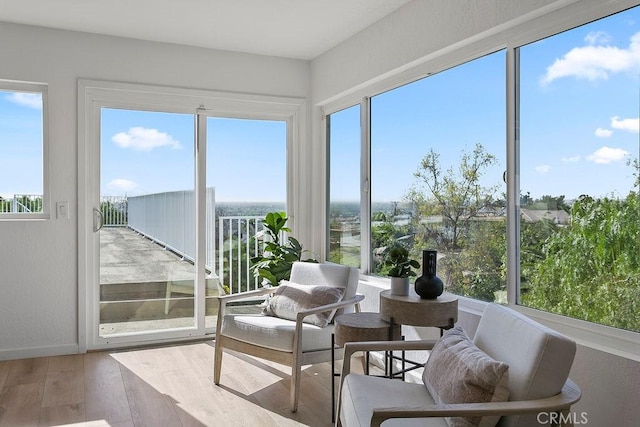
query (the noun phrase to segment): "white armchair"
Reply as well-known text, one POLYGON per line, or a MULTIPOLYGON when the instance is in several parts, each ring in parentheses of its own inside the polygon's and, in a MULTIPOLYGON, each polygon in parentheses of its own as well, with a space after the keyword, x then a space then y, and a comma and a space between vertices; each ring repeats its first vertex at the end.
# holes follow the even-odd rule
MULTIPOLYGON (((290 280, 294 292, 307 287, 311 290, 315 287, 322 292, 322 287, 343 288, 341 301, 308 308, 304 308, 287 318, 266 315, 230 314, 226 313, 226 304, 235 300, 272 293, 282 286, 220 297, 214 356, 214 384, 220 384, 223 349, 229 349, 292 367, 290 394, 291 410, 296 413, 298 404, 301 368, 304 365, 331 361, 331 335, 333 331, 333 322, 325 326, 310 322, 318 315, 329 313, 353 312, 358 304, 364 297, 356 294, 358 283, 359 271, 355 268, 334 264, 324 264, 297 262, 293 264, 290 280)), ((342 351, 336 351, 336 357, 341 357, 342 351)))
MULTIPOLYGON (((561 424, 570 420, 569 408, 580 399, 581 391, 568 377, 575 353, 575 343, 564 336, 506 307, 490 303, 485 310, 470 348, 499 367, 508 366, 500 380, 490 391, 494 395, 481 404, 465 399, 463 404, 438 394, 452 392, 438 388, 438 378, 428 378, 432 373, 428 366, 432 361, 427 362, 422 384, 361 375, 350 373, 350 361, 352 353, 360 351, 409 350, 433 350, 430 358, 444 347, 444 352, 457 353, 463 344, 457 341, 446 349, 441 337, 438 350, 434 349, 435 341, 415 341, 346 343, 340 389, 337 426, 379 426, 388 419, 395 426, 415 425, 430 426, 473 425, 511 427, 540 426, 537 414, 547 415, 542 422, 557 421, 561 424), (496 398, 500 387, 505 388, 501 398, 496 398)), ((444 387, 472 389, 484 386, 485 378, 478 375, 477 367, 487 361, 471 361, 466 355, 458 359, 453 358, 445 362, 451 368, 441 373, 444 387), (451 362, 463 362, 460 371, 475 371, 471 377, 458 378, 458 370, 451 362)))

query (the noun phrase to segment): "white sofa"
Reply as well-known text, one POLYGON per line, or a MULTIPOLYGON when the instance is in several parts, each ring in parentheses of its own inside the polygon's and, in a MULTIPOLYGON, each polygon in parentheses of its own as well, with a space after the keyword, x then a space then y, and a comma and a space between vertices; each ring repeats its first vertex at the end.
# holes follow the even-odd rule
MULTIPOLYGON (((580 390, 568 377, 575 353, 575 342, 511 309, 495 304, 489 304, 486 308, 470 346, 496 363, 502 362, 509 366, 501 380, 508 394, 508 402, 492 401, 485 403, 462 403, 444 401, 431 386, 432 378, 426 378, 428 367, 423 378, 431 390, 424 384, 407 383, 402 381, 350 373, 350 358, 355 351, 401 349, 433 349, 435 341, 349 343, 345 345, 344 362, 342 374, 337 425, 352 426, 411 426, 450 426, 473 425, 488 426, 495 425, 513 427, 542 426, 550 420, 570 421, 569 407, 580 399, 580 390)), ((470 385, 466 382, 460 382, 456 374, 442 373, 445 387, 455 385, 464 388, 470 385)), ((431 358, 437 353, 434 348, 431 358)), ((455 351, 457 344, 450 347, 455 351)))

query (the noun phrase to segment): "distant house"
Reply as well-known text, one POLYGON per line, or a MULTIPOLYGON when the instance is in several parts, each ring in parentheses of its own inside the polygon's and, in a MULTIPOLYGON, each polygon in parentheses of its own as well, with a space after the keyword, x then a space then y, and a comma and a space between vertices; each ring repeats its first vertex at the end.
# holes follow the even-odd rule
POLYGON ((569 224, 570 220, 570 216, 566 211, 562 210, 545 210, 525 209, 521 209, 521 214, 523 218, 526 222, 537 222, 543 220, 547 220, 552 222, 558 225, 565 225, 569 224))

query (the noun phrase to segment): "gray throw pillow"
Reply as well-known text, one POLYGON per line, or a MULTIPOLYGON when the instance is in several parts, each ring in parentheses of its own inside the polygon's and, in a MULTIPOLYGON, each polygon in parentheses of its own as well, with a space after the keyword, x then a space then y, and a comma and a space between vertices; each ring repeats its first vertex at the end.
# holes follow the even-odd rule
MULTIPOLYGON (((459 325, 445 332, 435 345, 425 365, 422 380, 437 404, 502 402, 507 401, 509 396, 508 379, 508 365, 502 362, 496 361, 481 350, 469 339, 464 331, 459 325)), ((469 427, 473 426, 488 427, 495 426, 499 420, 499 416, 491 417, 455 417, 445 418, 450 427, 469 427)))
MULTIPOLYGON (((264 310, 265 314, 290 320, 296 320, 297 313, 302 310, 306 310, 338 302, 342 300, 345 288, 320 285, 304 285, 288 281, 282 281, 275 290, 264 310)), ((315 325, 321 327, 325 327, 332 319, 336 310, 329 311, 310 315, 304 318, 303 322, 315 325)))

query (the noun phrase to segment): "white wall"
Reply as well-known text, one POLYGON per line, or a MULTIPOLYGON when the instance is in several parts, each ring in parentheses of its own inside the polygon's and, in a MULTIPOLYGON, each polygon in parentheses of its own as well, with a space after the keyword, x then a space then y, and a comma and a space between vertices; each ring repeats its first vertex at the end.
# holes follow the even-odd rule
MULTIPOLYGON (((479 0, 475 1, 459 0, 436 2, 416 0, 312 61, 312 130, 314 157, 323 158, 321 107, 328 105, 332 108, 345 107, 358 101, 361 97, 420 77, 444 64, 437 59, 456 50, 456 46, 473 46, 464 55, 491 49, 497 33, 507 30, 512 37, 519 37, 549 23, 543 14, 550 13, 563 17, 553 24, 557 30, 567 22, 587 16, 596 8, 608 8, 609 13, 639 4, 635 0, 579 0, 519 0, 479 0), (519 24, 530 20, 527 29, 519 24)), ((572 408, 578 415, 587 412, 587 426, 636 426, 640 417, 640 407, 637 402, 640 391, 640 354, 624 356, 597 348, 602 343, 589 343, 575 338, 579 343, 575 360, 570 376, 580 387, 583 393, 582 400, 572 408)), ((367 295, 363 311, 376 311, 378 306, 377 295, 380 289, 374 284, 362 282, 358 291, 367 295)), ((478 313, 464 308, 460 311, 459 322, 473 334, 478 321, 478 313)), ((322 169, 314 169, 314 184, 318 193, 324 194, 326 178, 322 169)), ((405 333, 412 337, 432 338, 434 333, 405 327, 405 333)), ((315 228, 322 229, 325 216, 319 214, 314 217, 315 228)), ((321 235, 314 244, 324 246, 321 235)))
POLYGON ((77 80, 83 78, 281 96, 308 97, 309 85, 309 62, 196 48, 10 24, 0 22, 0 79, 40 82, 49 84, 49 106, 51 201, 69 201, 71 208, 71 218, 40 221, 0 221, 0 359, 76 352, 78 348, 78 305, 77 182, 77 80))

